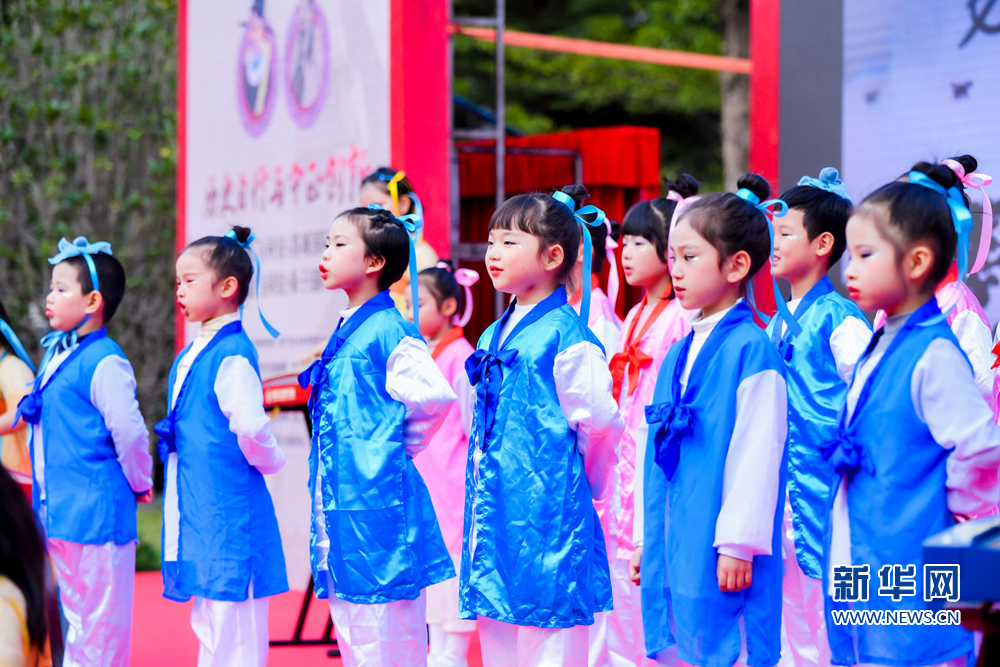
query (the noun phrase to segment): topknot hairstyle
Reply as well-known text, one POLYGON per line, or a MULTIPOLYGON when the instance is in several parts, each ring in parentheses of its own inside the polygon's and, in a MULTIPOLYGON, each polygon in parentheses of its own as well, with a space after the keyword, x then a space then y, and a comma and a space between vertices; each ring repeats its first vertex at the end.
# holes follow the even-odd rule
MULTIPOLYGON (((748 252, 751 263, 750 270, 741 284, 741 293, 746 294, 746 286, 770 258, 770 235, 766 216, 757 206, 733 193, 718 193, 708 195, 694 203, 683 213, 682 218, 690 224, 692 228, 718 251, 720 268, 725 260, 740 251, 748 252)), ((754 173, 747 173, 740 177, 737 183, 738 188, 750 190, 763 202, 770 197, 770 187, 764 178, 754 173)))
MULTIPOLYGON (((895 247, 898 262, 908 248, 919 242, 927 243, 934 252, 934 262, 925 280, 924 286, 937 286, 945 276, 956 255, 957 237, 949 205, 941 194, 923 186, 903 181, 894 181, 881 187, 866 197, 858 208, 858 212, 868 212, 876 208, 882 208, 888 213, 887 217, 878 215, 874 216, 880 234, 895 247)), ((955 174, 947 165, 918 162, 910 170, 923 173, 945 189, 962 185, 955 174)))
MULTIPOLYGON (((576 263, 582 236, 580 225, 567 206, 545 193, 533 193, 513 196, 496 209, 490 221, 489 230, 517 230, 539 238, 539 253, 543 253, 553 246, 560 245, 564 252, 564 260, 556 272, 556 280, 561 286, 571 282, 572 270, 576 263)), ((563 187, 562 192, 572 197, 578 209, 589 195, 583 185, 563 187)))
POLYGON ((378 288, 383 291, 402 278, 407 269, 409 261, 409 236, 405 227, 390 211, 380 208, 357 207, 344 212, 340 216, 347 216, 357 229, 365 245, 366 256, 384 260, 385 264, 378 278, 378 288))
POLYGON ((827 261, 828 268, 834 265, 842 256, 846 248, 846 224, 853 211, 853 206, 850 200, 828 191, 808 185, 796 185, 783 193, 780 198, 785 201, 790 209, 802 210, 803 214, 803 223, 810 242, 823 233, 830 233, 833 237, 833 245, 827 261))
POLYGON ((252 262, 246 250, 242 246, 251 235, 251 229, 234 225, 233 230, 237 240, 224 236, 207 236, 194 241, 188 245, 184 252, 191 250, 202 250, 205 264, 215 273, 216 281, 223 280, 229 277, 234 277, 238 282, 237 301, 241 306, 248 296, 250 284, 254 271, 252 262))

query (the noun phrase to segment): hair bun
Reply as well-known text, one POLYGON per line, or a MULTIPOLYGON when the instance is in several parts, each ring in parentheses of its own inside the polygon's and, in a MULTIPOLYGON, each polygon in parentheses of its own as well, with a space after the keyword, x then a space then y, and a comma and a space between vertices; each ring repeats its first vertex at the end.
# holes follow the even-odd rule
POLYGON ((700 184, 692 175, 684 173, 680 175, 675 182, 665 178, 663 182, 667 191, 674 191, 686 199, 699 193, 700 189, 700 184))
POLYGON ((610 226, 610 236, 613 240, 618 241, 621 236, 621 225, 619 222, 612 220, 607 220, 610 226))
POLYGON ((979 165, 977 159, 971 155, 966 154, 950 158, 960 164, 961 164, 964 169, 966 174, 970 174, 976 171, 979 165))
POLYGON ((236 241, 240 244, 245 244, 247 240, 250 236, 252 232, 250 228, 239 226, 233 226, 233 231, 236 237, 236 241))
POLYGON ((754 173, 746 173, 739 178, 737 182, 737 187, 741 189, 747 189, 754 193, 762 201, 769 199, 771 191, 768 182, 761 176, 754 173))
MULTIPOLYGON (((933 164, 926 162, 917 162, 911 169, 911 171, 917 171, 924 174, 946 189, 950 188, 956 185, 960 185, 958 178, 954 171, 948 166, 941 164, 933 164)), ((956 159, 961 165, 962 162, 956 159)))
POLYGON ((585 205, 590 196, 588 189, 583 184, 575 184, 571 185, 567 185, 560 190, 571 197, 574 201, 576 208, 580 208, 581 206, 585 205))

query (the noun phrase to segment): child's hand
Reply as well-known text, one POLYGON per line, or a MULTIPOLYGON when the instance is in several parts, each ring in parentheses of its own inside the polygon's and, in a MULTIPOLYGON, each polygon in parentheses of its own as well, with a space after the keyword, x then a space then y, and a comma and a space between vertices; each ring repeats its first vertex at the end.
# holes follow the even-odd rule
POLYGON ((138 503, 142 504, 151 502, 153 497, 153 488, 142 494, 136 494, 136 498, 138 503))
POLYGON ((629 565, 629 578, 635 586, 639 586, 641 580, 640 576, 641 562, 643 547, 639 545, 630 560, 629 565))
POLYGON ((725 592, 737 592, 748 588, 752 582, 752 562, 724 555, 718 555, 717 573, 720 591, 725 592))

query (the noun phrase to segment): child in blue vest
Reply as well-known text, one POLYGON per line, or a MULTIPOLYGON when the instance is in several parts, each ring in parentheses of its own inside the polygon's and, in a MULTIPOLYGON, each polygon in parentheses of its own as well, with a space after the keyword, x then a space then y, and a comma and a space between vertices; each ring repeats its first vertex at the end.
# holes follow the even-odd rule
POLYGON ((288 590, 284 557, 274 509, 263 475, 279 471, 286 458, 270 431, 269 420, 263 409, 263 395, 256 350, 243 328, 239 315, 255 270, 248 253, 253 236, 248 228, 236 227, 222 237, 208 236, 192 242, 176 261, 177 301, 186 320, 201 323, 197 337, 178 354, 169 377, 168 415, 155 429, 160 438, 159 455, 164 464, 163 528, 161 553, 164 597, 181 602, 196 597, 190 623, 200 643, 198 665, 266 665, 268 649, 268 597, 288 590))
POLYGON ((585 274, 580 315, 567 302, 567 288, 582 239, 589 250, 589 234, 581 234, 581 224, 603 224, 603 213, 592 207, 577 210, 582 187, 573 186, 551 196, 540 194, 517 195, 504 203, 491 218, 486 263, 495 288, 515 297, 501 319, 486 329, 465 367, 477 393, 468 466, 460 596, 462 618, 477 618, 485 667, 546 665, 587 666, 589 628, 596 612, 611 610, 612 596, 605 541, 593 500, 603 498, 615 463, 615 448, 624 426, 611 391, 612 382, 605 353, 587 325, 590 296, 589 274, 585 274))
POLYGON ((831 664, 823 611, 822 566, 823 538, 834 474, 821 455, 820 446, 835 436, 853 367, 871 339, 871 329, 857 305, 835 291, 826 274, 840 258, 846 246, 845 227, 853 207, 835 168, 823 168, 818 179, 806 176, 780 197, 789 207, 787 215, 775 220, 773 275, 788 281, 792 287, 789 308, 801 330, 796 334, 780 316, 772 319, 766 331, 785 361, 789 404, 788 474, 781 539, 784 555, 783 620, 789 648, 796 667, 827 667, 831 664))
POLYGON ((326 289, 343 289, 350 300, 321 358, 300 376, 300 382, 312 384, 310 407, 314 429, 310 457, 310 497, 314 499, 311 558, 317 595, 328 598, 345 666, 426 665, 428 648, 424 588, 455 576, 454 567, 442 537, 428 490, 412 460, 423 448, 456 398, 421 338, 417 325, 402 319, 387 289, 411 266, 411 289, 417 290, 413 238, 416 228, 411 217, 400 219, 378 206, 348 210, 332 222, 319 272, 326 289))
POLYGON ((692 322, 692 332, 673 345, 662 364, 651 404, 645 411, 650 433, 646 451, 644 495, 645 515, 641 575, 644 628, 647 650, 661 661, 676 642, 679 660, 702 667, 728 667, 738 660, 754 667, 772 667, 780 658, 781 577, 782 573, 780 530, 784 492, 787 407, 784 363, 763 331, 754 322, 749 282, 770 258, 769 213, 782 214, 781 200, 760 203, 770 192, 764 179, 749 173, 739 179, 739 192, 708 195, 684 210, 670 238, 673 290, 686 310, 699 310, 692 322))
POLYGON ((125 272, 106 242, 90 243, 82 236, 71 243, 62 238, 55 258, 50 292, 46 300, 46 315, 55 330, 41 339, 45 352, 31 393, 20 402, 18 415, 31 425, 31 448, 34 508, 45 531, 59 589, 60 605, 67 624, 63 665, 112 666, 128 664, 130 657, 136 542, 136 502, 149 502, 152 496, 152 467, 147 430, 137 402, 134 372, 120 347, 106 334, 105 324, 113 317, 125 294, 125 272))
POLYGON ((851 261, 846 273, 849 294, 863 310, 885 309, 887 324, 877 331, 857 366, 849 388, 838 434, 823 450, 837 476, 823 569, 828 635, 834 664, 867 663, 908 667, 945 664, 964 665, 974 649, 972 633, 956 625, 835 625, 832 615, 851 606, 857 610, 928 610, 933 603, 925 600, 922 551, 922 541, 960 521, 994 511, 998 498, 997 470, 1000 465, 1000 430, 993 424, 991 412, 975 384, 973 372, 933 294, 957 254, 959 280, 968 271, 968 233, 973 224, 954 172, 945 165, 916 164, 903 182, 897 181, 879 188, 865 199, 847 223, 847 240, 851 261), (856 573, 849 566, 868 568, 869 586, 851 596, 856 573))

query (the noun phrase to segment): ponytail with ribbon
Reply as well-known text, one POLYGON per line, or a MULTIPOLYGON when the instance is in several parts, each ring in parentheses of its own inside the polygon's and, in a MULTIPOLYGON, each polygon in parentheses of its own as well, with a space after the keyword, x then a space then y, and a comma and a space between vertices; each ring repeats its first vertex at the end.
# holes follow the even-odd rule
MULTIPOLYGON (((908 173, 908 182, 929 189, 942 195, 949 207, 955 231, 958 238, 956 255, 958 267, 957 285, 960 287, 968 273, 969 245, 969 237, 973 227, 972 215, 958 186, 946 188, 930 177, 920 171, 912 170, 908 173)), ((936 323, 945 318, 955 308, 956 302, 943 314, 920 323, 925 326, 936 323)))
POLYGON ((480 277, 479 273, 473 270, 464 268, 452 269, 451 265, 444 261, 440 261, 436 264, 436 268, 446 271, 452 275, 456 283, 464 289, 464 308, 461 314, 455 313, 452 318, 452 322, 453 326, 462 327, 466 326, 471 318, 473 307, 473 298, 471 287, 479 281, 480 277))
MULTIPOLYGON (((273 327, 266 319, 262 312, 260 302, 260 284, 261 264, 259 256, 251 246, 252 242, 255 240, 255 233, 251 232, 244 242, 239 241, 235 230, 229 230, 224 235, 225 238, 232 240, 251 255, 256 275, 255 283, 256 287, 258 311, 259 316, 263 325, 270 335, 275 339, 280 336, 280 332, 273 327)), ((244 304, 240 303, 240 317, 242 318, 244 304)))
POLYGON ((605 249, 606 259, 609 264, 608 291, 608 297, 613 310, 616 308, 620 285, 616 256, 614 250, 618 248, 618 244, 613 237, 612 232, 612 226, 610 220, 605 219, 604 223, 606 228, 607 234, 605 238, 605 249))
POLYGON ((398 217, 377 204, 369 204, 368 209, 379 211, 386 211, 404 228, 407 233, 409 241, 409 260, 408 260, 410 279, 411 299, 414 323, 419 330, 419 297, 418 274, 416 262, 416 243, 423 228, 423 219, 416 214, 410 214, 398 217))
POLYGON ((590 268, 592 264, 592 240, 586 226, 596 227, 605 223, 606 217, 604 211, 592 205, 583 206, 577 209, 573 198, 567 193, 560 191, 555 191, 552 197, 570 210, 576 221, 580 224, 584 243, 583 270, 583 281, 580 316, 585 326, 589 324, 589 317, 592 286, 590 268), (593 220, 589 220, 583 216, 593 216, 593 220))
MULTIPOLYGON (((975 172, 967 174, 963 165, 954 159, 945 159, 941 163, 950 168, 963 185, 981 191, 983 215, 981 235, 976 258, 968 275, 974 274, 982 269, 987 259, 992 240, 992 234, 993 222, 991 201, 984 188, 993 182, 992 176, 975 172)), ((967 276, 959 269, 959 282, 967 276)), ((959 257, 962 258, 960 237, 959 257)))
MULTIPOLYGON (((770 257, 773 262, 774 248, 774 235, 773 218, 787 215, 788 207, 787 203, 780 199, 772 199, 762 202, 757 194, 746 188, 740 188, 735 195, 754 206, 763 213, 767 223, 770 246, 770 257)), ((793 338, 801 332, 801 327, 791 312, 778 286, 776 278, 772 275, 772 280, 775 302, 777 306, 778 314, 787 325, 793 338)), ((752 308, 766 324, 771 319, 757 309, 753 296, 752 281, 747 282, 747 298, 752 308)))

